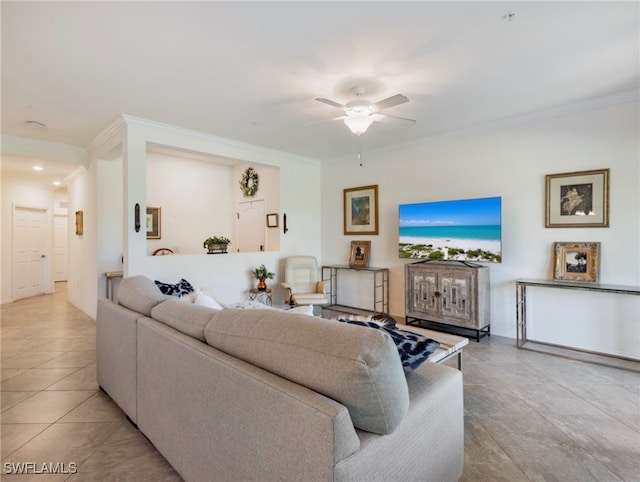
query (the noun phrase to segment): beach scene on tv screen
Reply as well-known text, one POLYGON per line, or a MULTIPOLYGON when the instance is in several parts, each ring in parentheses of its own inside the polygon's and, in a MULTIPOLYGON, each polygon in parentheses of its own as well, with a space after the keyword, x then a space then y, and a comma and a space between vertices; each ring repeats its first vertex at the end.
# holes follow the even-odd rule
POLYGON ((490 262, 501 262, 501 197, 405 204, 399 205, 399 258, 490 262))

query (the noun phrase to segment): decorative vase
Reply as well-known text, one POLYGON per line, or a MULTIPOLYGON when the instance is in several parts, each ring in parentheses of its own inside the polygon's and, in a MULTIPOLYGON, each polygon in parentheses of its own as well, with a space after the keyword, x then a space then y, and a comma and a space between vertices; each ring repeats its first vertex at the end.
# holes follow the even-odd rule
POLYGON ((257 287, 258 290, 263 291, 267 289, 267 285, 264 278, 260 278, 258 282, 257 287))

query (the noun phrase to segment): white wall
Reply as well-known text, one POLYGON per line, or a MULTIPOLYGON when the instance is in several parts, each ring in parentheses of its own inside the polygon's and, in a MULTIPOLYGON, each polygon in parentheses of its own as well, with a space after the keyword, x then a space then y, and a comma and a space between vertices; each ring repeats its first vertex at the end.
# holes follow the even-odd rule
MULTIPOLYGON (((370 265, 390 268, 390 311, 393 316, 404 317, 404 265, 409 261, 397 259, 398 203, 494 196, 503 196, 503 263, 491 265, 491 333, 515 338, 515 280, 519 278, 551 278, 553 241, 601 241, 601 283, 640 285, 640 202, 639 107, 637 101, 486 132, 444 137, 376 153, 363 153, 364 164, 361 168, 355 159, 325 164, 322 170, 322 258, 325 263, 345 264, 348 260, 350 240, 372 240, 370 265), (545 174, 558 173, 610 167, 610 228, 544 228, 545 174), (346 236, 342 234, 343 212, 342 200, 343 189, 377 183, 379 187, 380 230, 379 236, 346 236)), ((625 303, 625 308, 615 316, 640 325, 640 302, 625 303)), ((547 306, 566 303, 566 291, 548 295, 547 306)), ((603 323, 586 308, 579 316, 592 324, 603 323)))
MULTIPOLYGON (((1 273, 1 303, 12 302, 13 279, 12 275, 13 267, 12 239, 13 227, 13 205, 17 205, 47 209, 47 226, 53 226, 54 196, 52 189, 20 179, 2 176, 1 183, 1 198, 2 202, 1 213, 1 221, 2 237, 0 269, 1 273)), ((47 290, 51 292, 53 284, 51 276, 47 290)), ((51 256, 47 256, 46 260, 52 260, 51 256)), ((48 246, 52 245, 51 241, 48 246)))
POLYGON ((96 295, 98 288, 98 280, 97 276, 99 255, 97 255, 98 223, 102 221, 97 219, 96 199, 98 166, 94 163, 90 165, 88 170, 82 169, 77 170, 69 181, 68 186, 68 207, 70 215, 69 225, 71 232, 68 245, 69 253, 69 267, 67 284, 68 300, 82 311, 90 316, 95 317, 96 307, 96 295), (79 236, 75 234, 75 213, 78 209, 83 211, 83 234, 79 236))
POLYGON ((233 217, 234 206, 231 190, 232 167, 203 161, 176 157, 152 153, 147 154, 147 206, 161 207, 161 240, 147 240, 147 253, 151 255, 155 249, 164 247, 169 248, 180 254, 203 254, 202 242, 210 236, 225 235, 231 239, 234 228, 233 217))
MULTIPOLYGON (((237 203, 249 200, 243 197, 239 187, 239 180, 247 164, 229 165, 229 160, 224 160, 225 164, 170 155, 148 152, 146 166, 147 206, 161 207, 161 240, 147 240, 147 253, 152 254, 157 248, 169 248, 180 254, 203 254, 202 242, 210 236, 223 235, 231 239, 230 251, 235 251, 238 244, 236 237, 236 215, 237 203)), ((263 165, 254 166, 259 175, 259 190, 251 200, 264 200, 266 212, 279 212, 279 168, 263 165)), ((265 229, 268 251, 279 250, 279 231, 265 229)))
MULTIPOLYGON (((76 178, 69 190, 70 212, 85 204, 85 219, 97 211, 99 231, 95 225, 89 227, 93 234, 85 234, 85 240, 75 240, 79 248, 84 248, 84 241, 92 241, 97 248, 93 260, 86 259, 84 249, 79 254, 85 268, 74 272, 69 281, 70 301, 95 316, 97 298, 105 296, 103 271, 114 269, 101 261, 98 269, 95 260, 111 259, 116 251, 121 248, 124 255, 123 269, 125 276, 143 274, 162 281, 175 282, 182 278, 189 280, 194 286, 211 288, 221 301, 231 303, 246 298, 248 290, 257 284, 249 273, 257 266, 264 263, 270 271, 276 272, 276 278, 270 281, 269 286, 274 289, 274 303, 283 303, 284 295, 279 285, 283 278, 283 264, 285 256, 305 254, 321 257, 320 216, 320 165, 318 161, 303 158, 285 153, 239 143, 183 129, 125 116, 126 130, 123 140, 121 203, 116 201, 121 210, 119 216, 106 216, 103 211, 110 202, 108 196, 94 194, 106 191, 103 187, 112 185, 114 172, 105 166, 97 168, 102 161, 93 160, 88 175, 76 178), (237 253, 215 256, 199 254, 148 257, 145 229, 134 232, 134 204, 139 203, 144 213, 148 197, 146 161, 148 142, 205 154, 225 157, 248 163, 259 170, 260 165, 276 166, 280 174, 280 220, 285 212, 290 220, 288 234, 283 234, 280 226, 280 250, 275 252, 237 253), (122 242, 114 238, 96 240, 96 232, 102 232, 106 223, 111 223, 114 219, 122 224, 122 242), (80 294, 79 282, 90 278, 80 300, 75 296, 80 294), (98 177, 94 191, 90 191, 94 177, 98 177), (97 196, 98 206, 92 205, 97 196), (72 285, 75 290, 71 298, 72 285)), ((98 142, 93 146, 96 151, 106 150, 98 142)), ((197 243, 201 246, 202 240, 198 236, 197 243)), ((173 179, 163 179, 166 184, 173 179)))

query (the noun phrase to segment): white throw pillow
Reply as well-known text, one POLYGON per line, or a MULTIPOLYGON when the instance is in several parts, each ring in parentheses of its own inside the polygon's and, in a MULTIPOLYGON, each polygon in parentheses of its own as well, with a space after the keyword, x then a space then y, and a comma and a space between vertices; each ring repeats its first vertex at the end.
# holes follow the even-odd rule
POLYGON ((314 315, 313 311, 314 309, 313 305, 301 305, 287 310, 288 313, 295 313, 307 315, 311 316, 315 316, 314 315))
POLYGON ((222 310, 223 308, 218 302, 211 297, 205 294, 199 289, 195 294, 194 304, 204 306, 218 310, 222 310))
POLYGON ((185 294, 184 294, 178 298, 182 301, 189 302, 187 303, 192 303, 195 301, 196 293, 197 292, 193 292, 185 294))

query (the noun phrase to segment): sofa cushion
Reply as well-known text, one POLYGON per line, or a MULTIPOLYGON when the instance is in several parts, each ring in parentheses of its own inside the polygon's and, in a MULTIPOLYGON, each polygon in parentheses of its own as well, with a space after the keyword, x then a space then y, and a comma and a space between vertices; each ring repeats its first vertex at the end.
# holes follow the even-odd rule
POLYGON ((204 330, 207 343, 213 347, 330 397, 347 407, 355 427, 374 433, 385 434, 391 433, 400 423, 408 411, 409 403, 407 384, 395 345, 389 336, 383 332, 278 310, 243 310, 225 309, 218 312, 204 330))
POLYGON ((204 342, 206 342, 203 331, 205 327, 216 314, 217 310, 209 307, 188 303, 174 297, 174 298, 164 302, 154 307, 151 311, 151 317, 187 335, 204 342))
POLYGON ((141 275, 136 276, 126 277, 120 282, 118 288, 118 303, 122 306, 147 316, 151 316, 151 309, 158 304, 172 298, 162 294, 159 289, 152 280, 145 276, 141 275))

